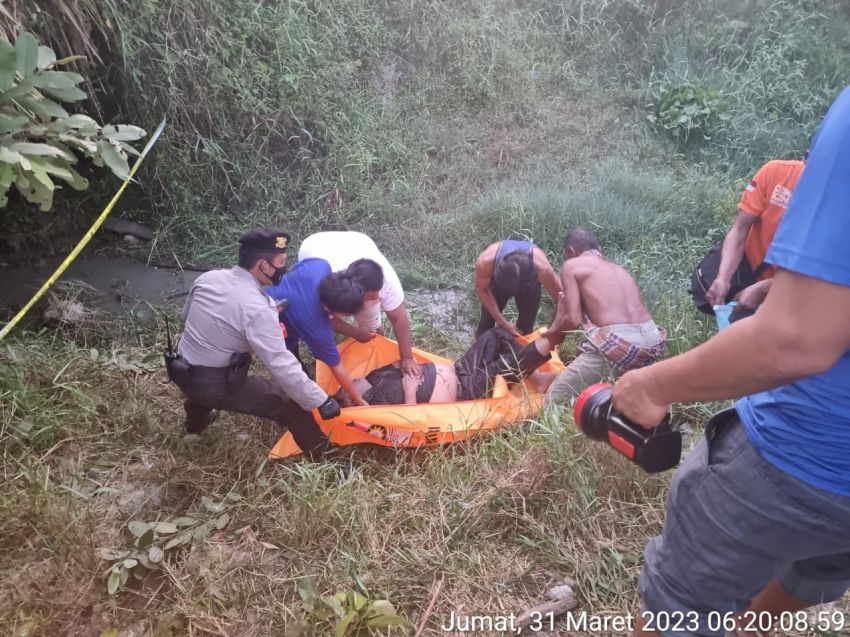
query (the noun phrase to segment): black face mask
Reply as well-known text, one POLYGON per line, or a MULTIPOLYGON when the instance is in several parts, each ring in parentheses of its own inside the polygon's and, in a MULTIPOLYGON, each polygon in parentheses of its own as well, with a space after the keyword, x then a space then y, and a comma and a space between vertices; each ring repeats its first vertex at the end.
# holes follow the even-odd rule
POLYGON ((268 276, 271 282, 271 285, 275 286, 279 285, 283 277, 287 270, 286 264, 280 267, 273 266, 270 262, 266 261, 274 270, 274 274, 269 275, 264 272, 265 275, 268 276))

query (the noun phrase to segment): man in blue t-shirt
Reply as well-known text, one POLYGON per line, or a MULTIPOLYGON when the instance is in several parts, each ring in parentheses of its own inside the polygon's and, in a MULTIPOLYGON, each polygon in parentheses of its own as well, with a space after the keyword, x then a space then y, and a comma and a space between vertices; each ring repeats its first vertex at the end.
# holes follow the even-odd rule
POLYGON ((649 542, 639 582, 644 610, 635 635, 735 635, 755 635, 769 617, 782 614, 785 629, 789 612, 841 598, 850 583, 850 256, 850 91, 847 87, 832 106, 813 141, 810 157, 765 260, 779 268, 764 304, 756 315, 738 322, 690 352, 624 375, 614 387, 614 407, 649 430, 661 421, 670 403, 718 400, 744 396, 733 409, 717 414, 706 426, 706 436, 678 469, 671 484, 663 533, 649 542))
POLYGON ((282 314, 286 334, 286 347, 300 360, 298 353, 299 342, 303 339, 316 359, 327 364, 342 388, 346 390, 357 405, 367 406, 341 361, 340 355, 336 345, 332 319, 356 314, 363 308, 365 291, 346 271, 332 273, 330 265, 322 259, 307 259, 297 263, 282 279, 280 283, 266 288, 266 292, 275 300, 287 302, 282 314))

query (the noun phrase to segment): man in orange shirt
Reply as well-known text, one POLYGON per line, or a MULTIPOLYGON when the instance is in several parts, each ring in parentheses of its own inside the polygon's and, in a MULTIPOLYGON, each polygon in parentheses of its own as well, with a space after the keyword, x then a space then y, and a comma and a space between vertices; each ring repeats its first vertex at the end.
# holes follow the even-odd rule
MULTIPOLYGON (((709 311, 713 305, 723 305, 734 298, 738 303, 734 313, 740 318, 751 313, 761 304, 769 291, 775 268, 765 265, 764 259, 805 165, 803 161, 773 160, 762 166, 746 188, 741 198, 737 218, 722 244, 717 272, 712 282, 706 272, 702 272, 701 286, 709 285, 704 295, 709 311)), ((708 271, 705 260, 700 267, 708 271)))

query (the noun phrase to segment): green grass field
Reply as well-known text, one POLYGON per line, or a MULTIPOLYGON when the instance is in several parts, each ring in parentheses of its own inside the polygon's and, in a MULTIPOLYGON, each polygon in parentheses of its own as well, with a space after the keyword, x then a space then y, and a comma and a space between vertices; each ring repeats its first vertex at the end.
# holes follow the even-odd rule
MULTIPOLYGON (((11 15, 0 18, 7 33, 21 23, 50 39, 62 55, 95 49, 105 62, 85 65, 100 112, 152 128, 166 115, 170 126, 118 213, 156 225, 154 242, 117 249, 140 257, 231 265, 237 236, 255 224, 283 224, 297 240, 318 229, 356 229, 369 233, 395 264, 408 291, 417 347, 453 357, 465 350, 477 317, 471 266, 480 249, 501 238, 534 238, 560 266, 560 243, 568 229, 584 224, 597 230, 606 253, 635 273, 654 318, 670 332, 670 354, 685 351, 712 335, 713 324, 694 310, 686 291, 692 266, 730 225, 745 181, 766 158, 799 158, 850 69, 850 10, 842 0, 500 0, 379 2, 375 0, 184 0, 180 2, 101 0, 10 2, 11 15)), ((647 539, 661 529, 668 475, 650 477, 578 434, 566 409, 490 437, 435 450, 358 449, 337 464, 268 463, 265 456, 278 435, 271 424, 228 414, 199 439, 182 436, 182 400, 159 364, 165 330, 129 318, 71 329, 18 330, 0 344, 0 633, 23 636, 334 635, 335 622, 325 617, 337 592, 389 600, 410 626, 374 629, 374 634, 439 636, 450 615, 516 614, 545 600, 545 590, 569 577, 584 611, 598 615, 624 615, 638 610, 637 580, 647 539), (161 549, 135 556, 139 542, 161 549), (127 580, 109 569, 124 563, 127 580)), ((3 245, 29 246, 50 237, 50 219, 19 204, 0 210, 10 232, 3 245)), ((97 213, 117 185, 107 178, 51 214, 97 213)), ((717 405, 676 406, 676 422, 696 433, 717 405)), ((550 635, 578 635, 558 621, 550 635)), ((91 249, 114 249, 101 236, 91 249)))

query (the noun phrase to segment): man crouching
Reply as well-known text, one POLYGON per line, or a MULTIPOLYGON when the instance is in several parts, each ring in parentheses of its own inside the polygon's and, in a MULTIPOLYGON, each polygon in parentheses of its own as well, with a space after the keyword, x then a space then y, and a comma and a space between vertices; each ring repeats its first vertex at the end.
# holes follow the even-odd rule
POLYGON ((184 310, 185 329, 176 354, 166 353, 168 376, 185 394, 186 432, 199 434, 214 420, 218 409, 274 420, 282 428, 288 428, 307 457, 319 458, 326 452, 330 443, 310 413, 316 407, 324 420, 339 415, 339 405, 305 374, 293 354, 287 350, 282 336, 275 304, 262 287, 279 284, 284 272, 289 235, 277 228, 254 228, 239 239, 239 265, 230 269, 213 270, 200 276, 191 289, 184 310), (273 380, 248 373, 252 358, 252 351, 272 374, 273 380))
POLYGON ((633 369, 644 367, 662 358, 665 352, 666 332, 653 321, 643 301, 639 287, 634 279, 625 269, 609 261, 602 255, 597 237, 591 230, 580 228, 570 232, 564 240, 565 260, 561 270, 562 292, 553 323, 543 335, 562 338, 566 332, 583 328, 586 334, 586 341, 579 346, 579 355, 551 382, 546 401, 547 405, 568 402, 588 386, 633 369))

